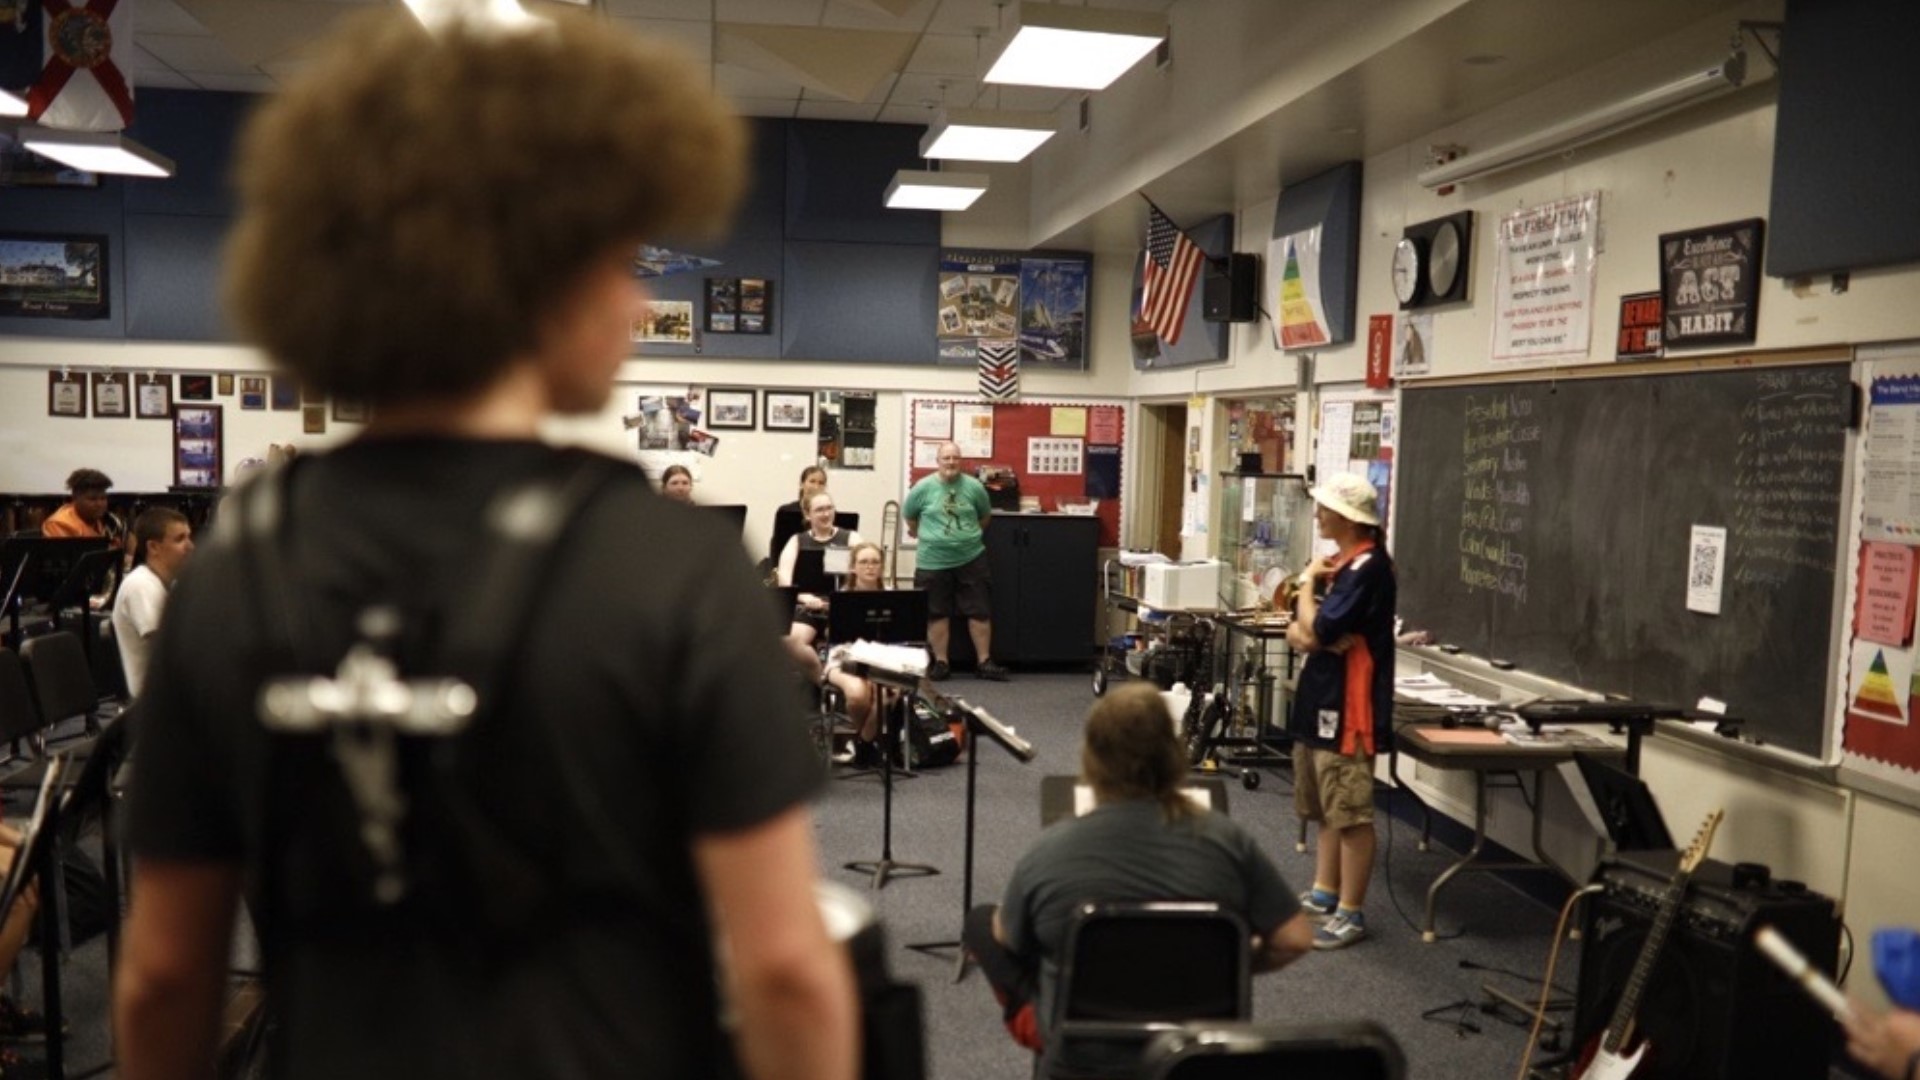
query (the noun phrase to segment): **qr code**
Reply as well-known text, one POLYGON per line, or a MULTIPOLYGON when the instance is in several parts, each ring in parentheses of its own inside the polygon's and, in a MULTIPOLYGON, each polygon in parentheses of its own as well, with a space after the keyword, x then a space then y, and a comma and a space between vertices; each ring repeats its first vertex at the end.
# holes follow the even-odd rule
POLYGON ((1714 586, 1718 547, 1714 544, 1696 542, 1692 548, 1691 568, 1689 575, 1689 587, 1694 588, 1709 588, 1714 586))

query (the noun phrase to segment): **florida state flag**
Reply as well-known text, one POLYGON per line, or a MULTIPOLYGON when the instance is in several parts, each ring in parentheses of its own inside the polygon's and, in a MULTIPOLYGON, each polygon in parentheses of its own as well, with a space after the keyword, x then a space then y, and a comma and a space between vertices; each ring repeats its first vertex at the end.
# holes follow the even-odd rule
POLYGON ((126 128, 133 120, 133 90, 127 71, 133 48, 133 0, 41 0, 45 40, 44 63, 39 77, 28 93, 29 118, 53 128, 88 131, 117 131, 126 128))

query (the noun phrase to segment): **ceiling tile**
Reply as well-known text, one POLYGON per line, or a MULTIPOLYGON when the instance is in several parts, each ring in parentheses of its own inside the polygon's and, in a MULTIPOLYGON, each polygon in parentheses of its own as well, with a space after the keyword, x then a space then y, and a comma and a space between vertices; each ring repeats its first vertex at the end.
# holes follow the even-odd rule
POLYGON ((280 85, 273 77, 262 74, 234 74, 195 72, 183 73, 204 89, 218 91, 256 93, 270 93, 280 89, 280 85))
POLYGON ((617 25, 647 39, 669 42, 684 49, 701 64, 711 62, 711 24, 703 20, 699 21, 663 19, 642 19, 615 17, 612 21, 617 25))
POLYGON ((984 70, 984 57, 981 44, 970 36, 939 34, 928 34, 922 36, 906 65, 906 72, 939 75, 952 75, 972 77, 984 70))
POLYGON ((186 76, 165 68, 149 69, 140 69, 136 68, 132 74, 132 81, 136 89, 154 89, 158 88, 191 90, 200 89, 199 84, 186 76))
POLYGON ((873 30, 905 30, 917 32, 926 25, 937 0, 830 0, 822 16, 822 24, 831 27, 873 30))
POLYGON ((904 104, 896 103, 883 107, 875 119, 881 123, 903 124, 924 126, 932 123, 935 111, 917 104, 904 104))
POLYGON ((799 104, 797 117, 805 119, 871 122, 877 113, 878 106, 870 104, 841 102, 822 99, 803 99, 799 104))
POLYGON ((826 0, 715 0, 717 21, 726 22, 743 22, 795 26, 819 26, 826 0))
POLYGON ((794 115, 798 102, 797 98, 738 98, 731 101, 736 114, 743 116, 778 118, 789 118, 794 115))
POLYGON ((164 34, 184 36, 210 36, 210 31, 178 5, 174 0, 146 0, 134 9, 136 36, 141 37, 150 34, 164 34))
POLYGON ((795 81, 737 65, 721 63, 714 66, 714 83, 716 91, 736 99, 759 98, 782 98, 792 101, 800 96, 801 86, 795 81))
POLYGON ((1001 6, 994 0, 943 0, 927 28, 929 32, 972 35, 976 30, 985 30, 990 34, 1005 19, 1011 21, 1012 11, 1001 14, 1001 6))
POLYGON ((706 21, 713 10, 713 0, 602 0, 608 13, 616 17, 627 17, 653 19, 694 20, 706 21))
POLYGON ((235 59, 220 41, 212 37, 141 34, 138 42, 168 65, 181 72, 244 75, 258 74, 254 68, 235 59))

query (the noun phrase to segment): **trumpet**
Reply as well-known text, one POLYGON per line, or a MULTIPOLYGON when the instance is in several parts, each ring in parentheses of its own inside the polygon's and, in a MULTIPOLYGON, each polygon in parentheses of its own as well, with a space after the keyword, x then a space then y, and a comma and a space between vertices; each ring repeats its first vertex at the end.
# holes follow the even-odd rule
POLYGON ((1311 580, 1314 586, 1314 595, 1317 599, 1325 596, 1330 584, 1330 578, 1325 577, 1309 579, 1303 574, 1288 576, 1276 592, 1275 601, 1277 610, 1289 612, 1294 611, 1300 590, 1311 580))

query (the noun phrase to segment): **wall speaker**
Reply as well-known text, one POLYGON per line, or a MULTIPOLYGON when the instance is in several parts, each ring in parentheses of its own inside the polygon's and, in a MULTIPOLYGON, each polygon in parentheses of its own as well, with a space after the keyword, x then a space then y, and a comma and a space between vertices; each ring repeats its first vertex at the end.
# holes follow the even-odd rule
POLYGON ((1208 262, 1203 275, 1202 298, 1202 313, 1204 321, 1237 323, 1254 321, 1258 314, 1258 258, 1251 254, 1233 253, 1220 260, 1208 262))
MULTIPOLYGON (((1743 866, 1742 885, 1735 887, 1732 868, 1708 859, 1697 871, 1641 999, 1632 1043, 1647 1039, 1652 1047, 1634 1074, 1635 1080, 1727 1080, 1765 1076, 1773 1080, 1827 1080, 1839 1030, 1827 1014, 1755 949, 1752 936, 1760 925, 1772 925, 1830 977, 1838 954, 1839 927, 1832 900, 1795 883, 1758 880, 1743 866)), ((1575 1016, 1576 1046, 1584 1048, 1598 1041, 1635 966, 1678 860, 1676 851, 1622 853, 1600 864, 1594 878, 1606 891, 1588 899, 1575 1016)))

